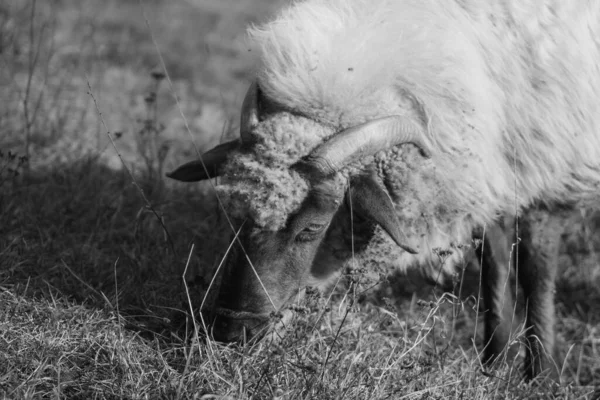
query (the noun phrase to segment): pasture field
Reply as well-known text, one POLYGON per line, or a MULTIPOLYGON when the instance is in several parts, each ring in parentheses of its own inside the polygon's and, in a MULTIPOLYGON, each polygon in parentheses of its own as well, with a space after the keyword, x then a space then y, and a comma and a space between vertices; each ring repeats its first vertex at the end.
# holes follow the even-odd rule
MULTIPOLYGON (((542 379, 528 384, 521 377, 521 360, 483 369, 479 360, 483 331, 477 269, 470 264, 447 291, 424 284, 417 276, 382 278, 366 266, 345 272, 330 296, 311 295, 296 310, 288 335, 278 344, 264 342, 251 346, 225 345, 206 339, 197 310, 230 241, 210 184, 184 185, 168 181, 163 173, 237 133, 239 108, 253 73, 254 56, 244 42, 245 25, 267 19, 285 0, 0 0, 0 393, 4 399, 498 399, 599 399, 600 389, 600 216, 577 210, 566 222, 557 289, 557 342, 564 361, 560 387, 542 379)), ((522 334, 516 326, 514 341, 517 345, 522 334)))

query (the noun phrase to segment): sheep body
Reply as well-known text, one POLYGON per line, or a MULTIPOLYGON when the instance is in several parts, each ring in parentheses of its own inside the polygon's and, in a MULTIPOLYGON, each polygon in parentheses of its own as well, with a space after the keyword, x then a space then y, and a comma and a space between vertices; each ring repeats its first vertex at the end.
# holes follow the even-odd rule
MULTIPOLYGON (((343 264, 360 259, 366 264, 385 264, 397 270, 416 264, 433 279, 452 273, 475 229, 494 223, 499 217, 529 211, 524 215, 527 258, 520 278, 528 298, 529 377, 552 368, 542 349, 553 347, 553 293, 556 265, 545 243, 558 244, 557 226, 546 212, 561 204, 597 208, 600 172, 600 3, 591 1, 475 0, 310 0, 294 3, 271 22, 250 30, 251 41, 261 54, 255 90, 249 90, 248 113, 242 113, 241 146, 230 154, 222 169, 223 184, 218 188, 228 212, 249 221, 239 240, 246 248, 231 264, 222 307, 228 310, 218 329, 226 340, 260 330, 267 310, 279 310, 306 285, 326 286, 343 264), (331 141, 338 133, 392 115, 419 127, 421 137, 352 161, 325 180, 293 168, 331 141), (362 210, 385 208, 383 215, 368 214, 360 232, 353 230, 353 209, 344 205, 348 198, 361 201, 362 210), (405 232, 400 234, 385 223, 391 220, 405 232), (359 237, 361 250, 355 255, 354 238, 359 237), (448 257, 440 263, 438 248, 448 257), (416 243, 403 244, 403 235, 416 243), (383 229, 371 230, 373 221, 383 229), (352 182, 359 188, 353 195, 352 182)), ((171 176, 185 181, 207 179, 202 171, 187 175, 188 166, 171 176)), ((486 257, 492 276, 506 275, 492 257, 486 257)), ((501 296, 498 278, 491 278, 492 304, 501 296)), ((490 332, 501 324, 501 310, 493 309, 490 332)), ((493 359, 503 347, 496 337, 486 358, 493 359)))
MULTIPOLYGON (((409 237, 420 238, 419 249, 448 248, 470 242, 472 228, 490 223, 501 214, 513 214, 535 201, 593 203, 600 180, 600 137, 596 115, 600 115, 600 42, 600 3, 594 2, 451 1, 447 2, 407 0, 313 0, 293 4, 273 21, 249 31, 253 45, 259 49, 262 63, 258 70, 258 82, 265 95, 284 109, 294 110, 294 114, 280 113, 261 123, 256 133, 260 143, 247 160, 231 157, 229 170, 234 178, 221 188, 221 194, 232 201, 231 210, 253 218, 263 229, 280 230, 289 214, 298 208, 306 192, 305 182, 288 167, 339 130, 385 115, 409 115, 427 127, 423 134, 434 152, 431 160, 423 160, 411 146, 402 146, 353 163, 342 172, 349 177, 374 163, 409 237), (257 167, 243 171, 249 164, 257 167)), ((431 251, 422 251, 415 256, 394 248, 392 241, 381 240, 391 248, 380 251, 391 256, 392 267, 401 269, 412 264, 431 265, 431 251)), ((462 261, 461 251, 456 251, 445 265, 451 274, 451 266, 462 261)))
POLYGON ((259 84, 268 97, 295 112, 338 130, 382 116, 408 114, 425 121, 427 140, 435 151, 430 174, 447 198, 445 202, 470 215, 476 224, 491 222, 499 212, 513 212, 537 199, 556 201, 595 199, 600 177, 600 138, 597 114, 600 110, 600 5, 596 2, 524 1, 463 1, 316 0, 297 3, 282 13, 275 21, 250 31, 254 43, 260 50, 259 84))

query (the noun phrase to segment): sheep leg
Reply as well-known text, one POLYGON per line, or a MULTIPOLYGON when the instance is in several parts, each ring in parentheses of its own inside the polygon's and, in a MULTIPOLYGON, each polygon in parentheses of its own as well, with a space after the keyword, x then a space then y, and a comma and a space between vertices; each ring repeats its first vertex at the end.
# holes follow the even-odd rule
POLYGON ((523 246, 519 246, 519 262, 516 266, 518 280, 523 289, 526 305, 526 342, 527 346, 525 362, 526 376, 531 379, 543 373, 547 373, 552 378, 557 380, 559 376, 557 364, 553 358, 555 337, 554 327, 555 323, 555 315, 554 296, 560 238, 562 231, 560 222, 557 218, 553 218, 547 211, 535 209, 527 212, 520 220, 520 235, 523 246))
POLYGON ((477 256, 481 263, 482 273, 482 291, 485 309, 484 320, 484 333, 485 343, 483 359, 484 364, 489 365, 493 363, 508 345, 511 332, 513 315, 513 298, 511 294, 509 278, 509 267, 511 251, 510 238, 499 225, 495 225, 487 230, 482 245, 478 247, 477 256))

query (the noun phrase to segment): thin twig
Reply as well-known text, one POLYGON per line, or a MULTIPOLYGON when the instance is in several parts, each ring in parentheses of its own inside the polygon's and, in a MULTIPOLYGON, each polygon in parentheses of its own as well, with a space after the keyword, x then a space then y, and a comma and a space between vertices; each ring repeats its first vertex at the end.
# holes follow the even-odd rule
POLYGON ((113 306, 107 298, 100 292, 99 292, 94 288, 77 275, 67 264, 64 260, 60 259, 63 265, 67 270, 69 272, 82 284, 95 293, 98 297, 103 298, 104 298, 110 307, 111 308, 113 308, 113 306))
MULTIPOLYGON (((190 263, 194 248, 194 244, 193 243, 190 249, 185 267, 182 276, 183 281, 187 299, 193 326, 194 328, 194 339, 196 343, 198 350, 200 358, 201 360, 202 356, 200 350, 201 348, 199 338, 199 332, 194 315, 193 306, 189 292, 189 289, 185 278, 187 273, 188 268, 190 263)), ((191 350, 187 358, 186 363, 183 374, 181 376, 177 393, 180 398, 179 394, 183 388, 183 382, 184 378, 187 374, 192 354, 191 350)), ((212 365, 214 354, 210 341, 206 341, 208 342, 208 347, 213 357, 209 357, 209 361, 212 365)))
POLYGON ((87 85, 89 89, 88 93, 93 100, 97 113, 111 143, 123 166, 132 180, 132 184, 137 188, 147 207, 155 216, 159 222, 167 237, 169 243, 174 255, 177 254, 173 241, 162 219, 145 194, 145 192, 137 182, 133 174, 130 169, 126 164, 118 149, 109 129, 106 124, 101 111, 92 90, 90 82, 87 76, 86 77, 87 85))
POLYGON ((121 328, 121 318, 119 310, 119 300, 118 298, 119 294, 118 290, 117 269, 117 265, 119 260, 118 256, 113 266, 114 271, 115 293, 115 305, 118 324, 119 335, 120 339, 123 339, 123 334, 121 328))
POLYGON ((334 346, 338 338, 342 328, 349 313, 351 306, 352 305, 348 305, 346 308, 344 315, 340 324, 337 330, 332 343, 328 350, 325 360, 323 364, 322 369, 319 380, 322 381, 326 370, 326 366, 328 362, 334 346))
POLYGON ((228 247, 219 264, 211 280, 201 303, 200 308, 200 313, 202 321, 205 331, 207 331, 207 329, 202 316, 202 310, 209 293, 219 273, 222 266, 238 236, 241 231, 243 224, 236 233, 235 236, 228 247))

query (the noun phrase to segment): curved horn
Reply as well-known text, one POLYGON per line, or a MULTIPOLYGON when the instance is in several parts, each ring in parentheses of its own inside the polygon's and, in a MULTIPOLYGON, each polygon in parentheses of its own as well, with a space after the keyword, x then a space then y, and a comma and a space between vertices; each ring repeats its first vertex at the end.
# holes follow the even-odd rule
POLYGON ((258 99, 259 91, 258 84, 255 80, 250 86, 246 94, 242 104, 240 124, 240 135, 243 143, 252 143, 254 140, 252 136, 252 132, 257 126, 259 121, 258 114, 258 99))
POLYGON ((213 178, 220 175, 222 165, 226 160, 229 152, 239 147, 240 143, 239 140, 232 140, 218 145, 204 154, 198 159, 182 165, 172 172, 166 174, 167 177, 180 181, 187 182, 193 182, 213 178))
POLYGON ((352 211, 357 213, 377 224, 381 226, 396 243, 400 247, 409 253, 414 254, 418 253, 415 246, 411 245, 408 238, 401 229, 401 224, 392 201, 389 196, 380 186, 375 180, 373 176, 365 175, 353 179, 348 194, 351 200, 352 211))
POLYGON ((423 129, 406 117, 392 116, 378 119, 347 129, 337 134, 317 148, 302 161, 312 170, 323 176, 331 175, 352 161, 374 154, 379 151, 391 148, 404 143, 411 143, 419 147, 423 156, 429 158, 431 153, 429 148, 422 139, 423 129))

